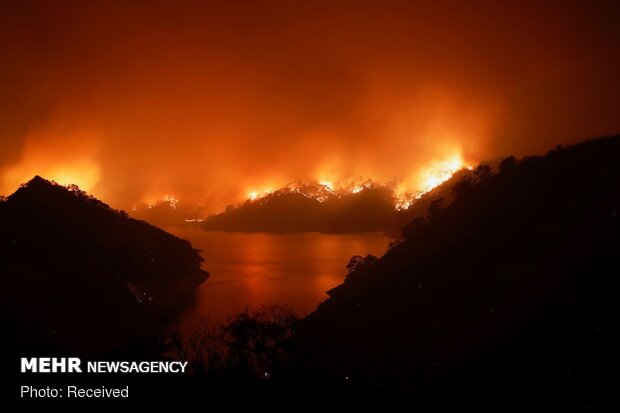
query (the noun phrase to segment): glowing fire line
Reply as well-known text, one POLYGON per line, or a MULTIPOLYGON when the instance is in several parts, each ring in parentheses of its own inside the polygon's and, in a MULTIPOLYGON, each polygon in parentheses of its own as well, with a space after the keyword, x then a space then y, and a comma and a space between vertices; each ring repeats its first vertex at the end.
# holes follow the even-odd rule
MULTIPOLYGON (((358 193, 365 189, 376 187, 392 188, 391 184, 379 184, 369 180, 353 183, 349 182, 343 183, 332 180, 323 179, 313 184, 304 184, 299 182, 291 183, 277 190, 269 189, 248 191, 247 200, 253 202, 277 193, 299 193, 310 198, 323 202, 327 200, 329 196, 342 196, 358 193)), ((465 168, 470 169, 472 168, 465 164, 460 156, 454 156, 449 159, 433 163, 419 174, 417 189, 412 191, 407 189, 394 190, 396 196, 395 209, 404 210, 408 208, 418 199, 448 180, 458 171, 465 168)))

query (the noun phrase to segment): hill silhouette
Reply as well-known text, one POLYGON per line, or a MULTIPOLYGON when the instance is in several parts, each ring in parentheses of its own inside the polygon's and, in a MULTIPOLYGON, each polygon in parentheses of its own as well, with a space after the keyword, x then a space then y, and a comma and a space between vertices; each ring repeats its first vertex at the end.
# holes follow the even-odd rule
POLYGON ((370 184, 358 192, 352 193, 339 193, 317 190, 321 185, 306 185, 298 189, 283 188, 256 200, 249 200, 236 207, 230 206, 224 212, 210 216, 202 222, 201 227, 208 230, 263 232, 293 232, 314 231, 328 233, 346 233, 380 231, 388 231, 399 235, 400 229, 414 218, 425 215, 430 203, 439 198, 444 198, 447 203, 451 198, 451 187, 456 180, 469 172, 465 170, 457 173, 454 177, 418 199, 405 210, 395 210, 395 196, 393 190, 388 186, 370 184))
POLYGON ((174 227, 190 226, 204 216, 199 205, 193 203, 188 201, 179 201, 175 199, 163 199, 150 204, 144 203, 140 203, 134 206, 129 213, 131 217, 148 222, 154 225, 165 228, 174 227))
POLYGON ((12 337, 11 345, 22 355, 43 351, 47 354, 54 350, 70 351, 76 354, 107 352, 130 346, 132 342, 148 340, 157 335, 166 319, 189 300, 197 286, 209 276, 200 268, 202 259, 187 241, 175 237, 145 222, 129 218, 123 211, 117 211, 73 186, 66 188, 37 176, 0 203, 0 271, 2 275, 1 304, 7 337, 12 337))
POLYGON ((202 224, 202 228, 209 230, 275 232, 292 232, 315 231, 331 233, 383 231, 397 227, 397 214, 394 208, 393 192, 387 188, 379 186, 365 188, 358 192, 342 195, 327 191, 320 192, 321 185, 306 185, 301 190, 284 188, 256 200, 249 200, 237 207, 230 207, 224 212, 208 217, 202 224))
POLYGON ((321 203, 316 199, 307 197, 301 193, 277 192, 255 201, 247 201, 238 207, 230 207, 224 212, 208 217, 201 225, 202 229, 212 230, 235 231, 252 231, 293 232, 312 231, 319 227, 321 222, 322 208, 321 203))
POLYGON ((312 356, 307 368, 317 374, 381 387, 410 389, 415 397, 442 404, 511 406, 535 404, 562 407, 592 408, 610 403, 617 405, 620 359, 620 299, 620 135, 551 151, 545 156, 503 160, 496 175, 486 167, 462 178, 453 188, 455 199, 448 205, 434 204, 426 218, 414 220, 405 230, 404 239, 376 261, 356 268, 341 285, 329 291, 330 298, 303 321, 299 340, 312 356))

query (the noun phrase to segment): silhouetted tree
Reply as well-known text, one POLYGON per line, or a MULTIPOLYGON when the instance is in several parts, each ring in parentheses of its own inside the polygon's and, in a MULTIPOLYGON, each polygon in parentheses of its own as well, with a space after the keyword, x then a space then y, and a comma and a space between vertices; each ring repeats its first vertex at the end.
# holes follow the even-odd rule
POLYGON ((177 330, 171 329, 166 336, 169 346, 176 351, 179 360, 190 360, 194 372, 214 378, 221 378, 225 376, 268 379, 281 375, 294 367, 294 348, 293 337, 299 317, 290 306, 274 304, 256 309, 247 308, 223 324, 214 324, 207 318, 201 319, 196 325, 189 336, 184 339, 177 330))
POLYGON ((502 160, 499 165, 499 171, 502 173, 506 173, 512 171, 516 168, 518 163, 515 157, 513 156, 509 156, 502 160))
POLYGON ((493 175, 490 166, 485 164, 481 164, 474 169, 473 172, 463 176, 452 188, 452 192, 455 197, 461 197, 467 193, 474 186, 479 182, 487 179, 493 175))
POLYGON ((353 377, 355 382, 382 383, 429 394, 433 407, 436 402, 499 405, 507 400, 518 405, 561 405, 570 408, 606 408, 617 403, 620 333, 617 320, 620 309, 618 298, 620 265, 620 229, 617 218, 620 202, 620 135, 565 148, 542 157, 527 157, 524 162, 506 161, 503 166, 515 166, 511 173, 492 176, 486 167, 471 172, 454 191, 460 195, 441 211, 440 225, 426 225, 427 231, 414 231, 372 267, 331 290, 328 299, 300 325, 299 331, 304 333, 305 323, 311 323, 307 337, 323 339, 319 360, 324 361, 333 377, 353 377))
POLYGON ((354 255, 356 256, 351 257, 346 267, 348 274, 351 274, 356 271, 369 266, 376 262, 378 259, 377 257, 370 254, 364 257, 358 255, 354 255))
POLYGON ((477 180, 480 181, 484 180, 492 176, 492 171, 489 165, 483 164, 481 164, 474 169, 474 174, 477 180))
POLYGON ((428 210, 428 219, 429 221, 433 221, 437 219, 441 214, 446 204, 446 200, 444 198, 440 198, 435 200, 429 205, 428 210))
MULTIPOLYGON (((198 324, 193 329, 188 341, 189 345, 191 359, 197 371, 203 373, 212 372, 222 368, 224 364, 224 356, 225 352, 219 327, 212 324, 208 318, 202 318, 198 324)), ((187 352, 181 341, 172 341, 180 357, 187 356, 187 352)))
POLYGON ((195 288, 209 276, 200 267, 202 259, 189 243, 144 222, 135 220, 86 194, 76 186, 65 187, 36 176, 0 204, 0 273, 4 276, 0 304, 2 311, 17 326, 29 326, 29 337, 16 344, 16 348, 29 345, 45 350, 51 342, 58 351, 92 353, 115 351, 126 346, 128 342, 142 342, 145 350, 159 352, 154 336, 160 336, 168 318, 174 316, 194 293, 195 288))
POLYGON ((289 346, 287 342, 291 339, 295 325, 299 318, 293 309, 284 305, 269 305, 256 310, 247 309, 235 317, 227 324, 221 328, 222 336, 226 346, 228 365, 242 372, 255 373, 262 377, 268 378, 286 368, 290 361, 289 346))
POLYGON ((461 197, 467 193, 474 185, 474 178, 469 174, 462 177, 452 188, 452 192, 455 197, 461 197))
POLYGON ((541 156, 535 155, 528 155, 530 156, 525 156, 525 157, 521 159, 520 163, 525 164, 532 164, 537 162, 543 159, 541 156))
POLYGON ((445 206, 445 200, 444 198, 441 198, 434 200, 430 205, 428 209, 428 220, 430 221, 434 221, 438 219, 440 217, 445 206))
POLYGON ((420 231, 426 226, 428 222, 427 222, 426 218, 422 217, 416 217, 409 223, 402 228, 403 238, 407 238, 420 231))

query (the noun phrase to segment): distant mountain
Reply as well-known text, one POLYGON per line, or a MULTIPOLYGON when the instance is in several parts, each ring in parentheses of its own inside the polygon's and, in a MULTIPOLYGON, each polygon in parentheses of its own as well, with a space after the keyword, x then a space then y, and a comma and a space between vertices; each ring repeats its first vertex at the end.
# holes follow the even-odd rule
POLYGON ((545 157, 508 158, 501 162, 498 174, 483 168, 453 184, 454 200, 445 207, 435 202, 425 218, 412 221, 407 227, 404 240, 375 262, 358 266, 302 324, 300 339, 313 359, 308 368, 341 380, 409 390, 417 399, 462 406, 492 405, 503 411, 504 407, 540 405, 560 407, 596 408, 610 402, 617 406, 617 390, 620 386, 620 150, 620 135, 551 151, 545 157))
POLYGON ((76 353, 110 351, 156 335, 168 317, 191 298, 194 291, 209 275, 200 268, 202 259, 189 243, 144 222, 129 218, 123 211, 117 211, 74 187, 65 188, 37 176, 0 203, 0 304, 5 322, 4 330, 21 354, 41 350, 49 354, 54 348, 76 353))
POLYGON ((326 232, 348 232, 383 231, 394 228, 397 224, 397 216, 394 206, 394 195, 388 188, 379 186, 364 188, 355 193, 339 194, 327 190, 320 185, 307 185, 303 187, 281 189, 255 200, 249 200, 237 207, 231 207, 219 214, 208 217, 202 224, 202 228, 210 230, 285 232, 315 231, 326 232))
POLYGON ((405 209, 396 209, 397 199, 391 186, 374 184, 370 180, 354 191, 334 191, 319 184, 305 184, 297 183, 293 186, 280 189, 256 199, 251 199, 236 207, 230 206, 222 213, 210 216, 201 223, 202 229, 229 231, 285 232, 315 231, 329 233, 346 233, 370 231, 384 231, 393 233, 396 237, 400 236, 401 228, 415 218, 425 216, 429 205, 435 200, 442 198, 447 205, 452 199, 452 185, 465 175, 469 174, 468 169, 456 172, 453 177, 429 192, 421 195, 416 199, 412 197, 405 209))
POLYGON ((166 198, 150 204, 142 203, 134 206, 129 213, 131 217, 148 222, 161 227, 175 227, 191 225, 204 215, 200 206, 192 202, 186 201, 182 201, 172 198, 166 198))

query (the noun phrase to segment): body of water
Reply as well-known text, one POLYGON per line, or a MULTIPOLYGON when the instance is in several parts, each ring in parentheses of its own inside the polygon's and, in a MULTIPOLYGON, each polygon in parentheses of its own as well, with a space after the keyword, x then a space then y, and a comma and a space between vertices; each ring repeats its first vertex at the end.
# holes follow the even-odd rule
POLYGON ((166 230, 191 242, 194 248, 200 249, 204 260, 203 268, 210 272, 211 276, 198 290, 196 300, 181 322, 186 325, 208 315, 213 321, 224 321, 249 306, 254 308, 273 303, 290 305, 303 316, 315 309, 319 303, 327 298, 326 291, 340 284, 346 275, 346 265, 351 256, 371 254, 379 256, 385 252, 391 239, 386 235, 379 233, 333 234, 311 233, 274 234, 268 233, 214 232, 191 228, 167 228, 166 230))

